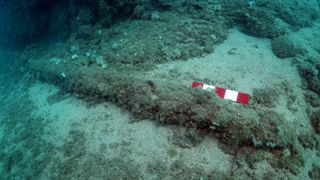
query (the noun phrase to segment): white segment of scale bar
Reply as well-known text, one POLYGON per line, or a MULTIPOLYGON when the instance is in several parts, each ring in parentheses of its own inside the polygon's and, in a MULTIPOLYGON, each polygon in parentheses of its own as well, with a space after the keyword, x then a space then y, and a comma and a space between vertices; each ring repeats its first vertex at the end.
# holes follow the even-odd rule
POLYGON ((203 90, 207 90, 210 91, 215 89, 215 86, 204 84, 203 85, 203 90))
POLYGON ((224 99, 227 99, 233 101, 237 101, 238 96, 238 92, 237 91, 229 90, 227 89, 225 93, 224 99))

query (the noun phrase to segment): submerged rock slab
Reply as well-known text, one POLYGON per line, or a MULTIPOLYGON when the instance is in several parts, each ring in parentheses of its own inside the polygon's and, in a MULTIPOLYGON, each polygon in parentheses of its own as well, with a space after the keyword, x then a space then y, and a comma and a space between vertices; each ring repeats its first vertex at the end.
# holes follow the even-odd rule
POLYGON ((58 64, 54 64, 49 61, 39 59, 29 61, 28 67, 42 80, 56 84, 63 88, 64 90, 76 93, 81 97, 95 102, 106 101, 110 101, 131 112, 133 116, 140 119, 145 118, 153 119, 163 124, 171 124, 194 128, 216 135, 223 143, 235 148, 247 145, 257 147, 275 149, 281 149, 289 145, 292 139, 293 134, 290 133, 290 128, 286 129, 286 120, 275 112, 255 108, 252 106, 247 106, 232 104, 221 99, 213 97, 209 94, 199 90, 195 90, 180 84, 164 80, 153 80, 139 75, 140 73, 134 70, 129 70, 124 72, 114 71, 110 70, 106 71, 100 68, 84 68, 78 67, 71 63, 58 64), (61 76, 62 72, 66 76, 61 76))

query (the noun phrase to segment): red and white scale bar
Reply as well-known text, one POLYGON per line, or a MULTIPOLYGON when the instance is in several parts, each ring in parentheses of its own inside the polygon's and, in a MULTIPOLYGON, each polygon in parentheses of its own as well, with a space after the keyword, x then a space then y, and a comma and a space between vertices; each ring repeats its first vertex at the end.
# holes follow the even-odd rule
POLYGON ((193 82, 192 84, 192 88, 202 87, 203 91, 204 90, 210 91, 215 90, 216 94, 220 97, 224 99, 230 100, 235 102, 243 104, 247 104, 249 103, 250 95, 246 93, 235 91, 223 88, 210 85, 205 84, 198 82, 193 82))

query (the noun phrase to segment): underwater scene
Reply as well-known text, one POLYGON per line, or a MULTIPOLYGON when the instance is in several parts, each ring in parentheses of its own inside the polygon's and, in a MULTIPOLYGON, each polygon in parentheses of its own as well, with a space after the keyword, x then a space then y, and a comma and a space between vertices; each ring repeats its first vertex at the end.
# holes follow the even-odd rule
POLYGON ((320 0, 22 0, 0 0, 0 180, 18 179, 55 179, 59 180, 70 179, 80 180, 149 179, 183 180, 270 179, 320 179, 320 0))

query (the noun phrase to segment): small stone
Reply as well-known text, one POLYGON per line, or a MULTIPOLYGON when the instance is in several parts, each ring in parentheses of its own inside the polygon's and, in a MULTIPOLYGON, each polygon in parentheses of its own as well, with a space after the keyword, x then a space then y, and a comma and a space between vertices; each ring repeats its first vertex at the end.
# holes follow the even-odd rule
POLYGON ((156 21, 160 20, 161 17, 158 11, 153 11, 151 14, 151 20, 156 21))
POLYGON ((102 64, 101 67, 102 69, 106 69, 107 67, 107 65, 106 64, 102 64))
POLYGON ((77 54, 73 54, 71 57, 73 60, 78 58, 78 55, 77 54))
POLYGON ((66 77, 66 75, 63 71, 60 75, 64 78, 66 77))
POLYGON ((59 64, 62 60, 60 58, 54 57, 50 59, 50 62, 56 64, 56 65, 59 64))
POLYGON ((78 48, 74 45, 75 46, 71 46, 70 51, 70 52, 74 52, 78 50, 78 48))
POLYGON ((290 157, 291 155, 291 153, 289 149, 284 149, 282 153, 283 157, 286 158, 290 157))

